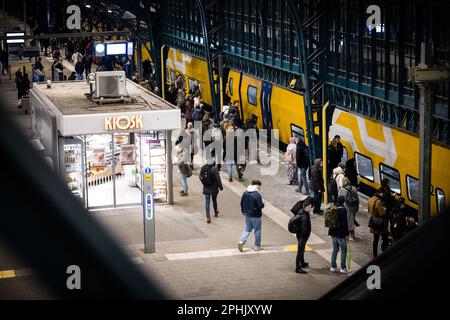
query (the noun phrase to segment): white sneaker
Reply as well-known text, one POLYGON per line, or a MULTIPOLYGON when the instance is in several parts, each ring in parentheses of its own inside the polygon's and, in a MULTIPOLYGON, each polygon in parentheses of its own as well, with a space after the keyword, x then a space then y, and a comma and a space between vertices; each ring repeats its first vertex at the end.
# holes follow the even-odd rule
POLYGON ((259 251, 264 249, 260 246, 255 246, 254 249, 255 251, 259 251))
POLYGON ((342 269, 341 267, 340 272, 341 274, 345 274, 349 273, 349 270, 345 269, 342 269))
POLYGON ((338 268, 335 268, 331 267, 330 270, 330 272, 338 272, 338 268))
POLYGON ((242 241, 239 241, 238 244, 238 250, 241 252, 243 252, 243 248, 244 244, 242 241))

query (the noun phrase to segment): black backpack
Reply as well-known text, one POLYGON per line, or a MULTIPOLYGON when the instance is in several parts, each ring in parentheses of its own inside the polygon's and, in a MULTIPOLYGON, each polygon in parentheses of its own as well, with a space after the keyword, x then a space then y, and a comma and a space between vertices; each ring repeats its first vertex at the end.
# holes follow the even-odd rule
POLYGON ((193 121, 202 121, 203 118, 202 111, 198 109, 194 109, 193 114, 192 112, 192 116, 191 116, 193 121))
POLYGON ((302 215, 298 214, 291 218, 290 219, 288 225, 288 231, 291 233, 296 234, 299 230, 301 219, 300 220, 301 216, 302 215))
POLYGON ((334 175, 332 175, 328 182, 328 192, 332 195, 334 195, 338 193, 337 183, 335 178, 334 175))
POLYGON ((199 177, 200 180, 204 186, 210 186, 214 184, 215 178, 211 169, 211 166, 209 165, 204 165, 201 169, 199 177))

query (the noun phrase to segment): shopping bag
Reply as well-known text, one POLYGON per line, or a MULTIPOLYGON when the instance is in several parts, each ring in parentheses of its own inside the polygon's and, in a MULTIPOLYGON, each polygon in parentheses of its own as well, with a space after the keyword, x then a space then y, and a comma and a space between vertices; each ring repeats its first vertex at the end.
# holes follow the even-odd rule
POLYGON ((351 252, 350 245, 349 241, 346 241, 346 264, 347 270, 351 271, 351 252))
POLYGON ((17 103, 17 107, 20 109, 22 109, 22 99, 20 98, 17 103))

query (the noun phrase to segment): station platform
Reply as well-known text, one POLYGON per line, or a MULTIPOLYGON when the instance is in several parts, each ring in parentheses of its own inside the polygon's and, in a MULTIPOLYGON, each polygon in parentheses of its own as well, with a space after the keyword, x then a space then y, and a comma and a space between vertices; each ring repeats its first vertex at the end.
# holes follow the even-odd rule
MULTIPOLYGON (((331 242, 324 224, 323 216, 311 215, 312 233, 308 242, 305 260, 309 263, 308 274, 298 274, 294 272, 297 243, 295 236, 287 231, 288 220, 292 215, 289 211, 299 198, 299 193, 295 191, 297 186, 285 184, 287 170, 283 154, 272 148, 269 156, 280 164, 277 175, 266 176, 261 174, 261 165, 248 165, 241 180, 228 181, 228 177, 224 171, 220 172, 224 189, 218 196, 219 216, 207 225, 204 210, 204 198, 199 177, 201 158, 196 156, 194 174, 188 179, 189 195, 183 198, 177 194, 181 189, 179 173, 174 169, 175 193, 175 205, 160 205, 155 207, 156 231, 156 253, 144 254, 142 208, 136 207, 90 212, 117 240, 135 263, 172 299, 317 299, 350 275, 330 273, 331 242), (248 184, 255 179, 262 181, 261 193, 265 202, 262 221, 262 251, 252 250, 254 238, 252 233, 242 254, 236 247, 245 222, 240 211, 240 199, 248 184)), ((34 272, 9 249, 6 243, 0 241, 0 299, 53 299, 52 295, 34 272)), ((355 215, 360 225, 356 230, 357 241, 351 242, 352 263, 351 268, 354 272, 371 260, 372 240, 368 227, 367 199, 360 197, 360 211, 355 215)), ((29 133, 30 117, 17 108, 17 94, 14 81, 4 79, 0 87, 0 94, 7 103, 8 111, 25 132, 29 133)), ((32 65, 27 61, 12 61, 12 71, 23 64, 32 65)), ((50 62, 43 60, 46 70, 50 68, 50 62)), ((172 137, 174 142, 178 136, 179 132, 174 131, 172 137)))

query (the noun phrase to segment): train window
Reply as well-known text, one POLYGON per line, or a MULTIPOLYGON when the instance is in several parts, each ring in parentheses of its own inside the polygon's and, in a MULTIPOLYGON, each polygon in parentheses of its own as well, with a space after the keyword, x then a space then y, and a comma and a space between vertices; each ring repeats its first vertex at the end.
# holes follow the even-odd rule
POLYGON ((419 195, 419 180, 410 176, 407 175, 406 177, 407 189, 407 193, 409 200, 417 204, 418 203, 419 195))
POLYGON ((341 163, 345 163, 344 164, 347 162, 348 158, 348 151, 346 147, 344 145, 343 150, 343 155, 341 159, 341 163))
POLYGON ((446 208, 445 199, 445 195, 443 190, 438 188, 436 190, 437 212, 439 213, 443 213, 446 208))
POLYGON ((297 137, 301 137, 303 140, 304 142, 304 129, 293 124, 291 124, 291 136, 297 138, 297 137))
POLYGON ((255 106, 257 105, 257 88, 253 86, 249 85, 247 89, 247 95, 248 103, 249 103, 255 106))
POLYGON ((355 152, 355 157, 357 170, 359 175, 364 178, 373 182, 374 180, 374 173, 372 160, 370 158, 363 155, 359 153, 355 152))
POLYGON ((228 87, 229 91, 229 95, 232 96, 233 94, 233 78, 230 78, 229 81, 229 89, 228 87))
POLYGON ((170 70, 171 80, 171 84, 175 84, 177 77, 176 72, 174 70, 170 70))
POLYGON ((390 190, 400 195, 401 193, 401 189, 400 176, 399 171, 395 169, 384 164, 380 163, 380 172, 381 180, 386 179, 388 179, 390 183, 390 190))

